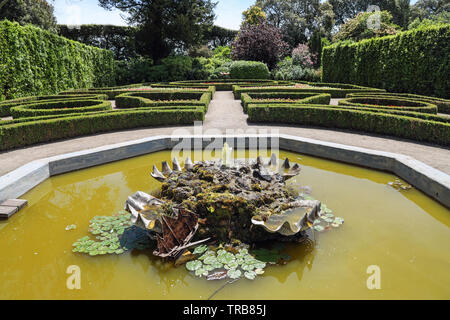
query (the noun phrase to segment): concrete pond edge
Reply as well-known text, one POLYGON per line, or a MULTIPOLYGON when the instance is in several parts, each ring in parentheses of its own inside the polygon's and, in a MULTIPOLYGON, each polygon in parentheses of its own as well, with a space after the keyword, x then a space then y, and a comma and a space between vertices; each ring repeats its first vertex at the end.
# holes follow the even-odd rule
POLYGON ((53 176, 151 153, 166 150, 171 150, 182 141, 186 145, 205 148, 211 145, 212 141, 226 141, 232 146, 242 149, 262 143, 267 147, 309 155, 388 172, 396 175, 450 209, 450 176, 411 157, 403 155, 344 145, 300 137, 280 134, 275 136, 269 135, 255 135, 173 136, 157 136, 71 153, 33 161, 5 175, 0 178, 0 203, 9 199, 17 199, 47 179, 53 176))

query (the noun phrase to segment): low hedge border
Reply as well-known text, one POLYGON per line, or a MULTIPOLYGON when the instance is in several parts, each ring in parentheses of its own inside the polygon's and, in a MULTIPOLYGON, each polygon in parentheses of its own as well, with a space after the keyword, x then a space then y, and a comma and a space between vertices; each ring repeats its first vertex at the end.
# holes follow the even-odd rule
POLYGON ((212 96, 211 92, 199 93, 178 91, 180 92, 135 92, 122 94, 116 97, 116 108, 121 108, 155 107, 162 107, 175 105, 182 106, 182 105, 187 106, 203 105, 205 112, 207 112, 212 96), (183 101, 176 101, 178 100, 185 100, 183 101))
POLYGON ((248 104, 323 104, 325 105, 330 103, 331 98, 330 94, 304 93, 299 93, 280 92, 276 93, 247 93, 241 94, 241 104, 245 113, 248 113, 248 104), (292 99, 292 102, 280 101, 274 99, 292 99))
MULTIPOLYGON (((115 100, 117 96, 126 93, 152 92, 156 91, 157 92, 173 92, 173 91, 177 92, 181 90, 185 91, 194 92, 200 92, 202 93, 207 92, 211 92, 212 98, 216 91, 215 87, 211 86, 202 88, 188 88, 166 87, 168 88, 160 87, 155 87, 155 89, 151 88, 146 88, 145 90, 137 88, 125 89, 113 89, 115 90, 107 89, 95 89, 77 90, 76 92, 80 94, 85 93, 83 94, 91 93, 100 94, 104 94, 108 96, 108 100, 115 100)), ((62 95, 70 95, 74 93, 74 91, 64 91, 58 94, 62 95)))
POLYGON ((339 101, 339 105, 344 106, 348 106, 370 108, 377 109, 381 108, 386 109, 396 109, 400 111, 410 111, 422 113, 438 114, 438 108, 436 105, 426 102, 420 102, 412 100, 407 99, 403 99, 390 97, 361 96, 354 98, 347 98, 339 101))
POLYGON ((185 88, 194 87, 203 88, 211 86, 214 86, 217 91, 231 91, 234 85, 242 85, 263 86, 267 86, 288 85, 293 84, 292 82, 284 81, 265 80, 251 79, 240 80, 238 79, 223 79, 225 80, 207 81, 198 80, 190 81, 179 81, 166 83, 162 83, 152 84, 152 87, 158 87, 162 88, 173 87, 187 87, 185 88))
POLYGON ((358 110, 353 110, 323 105, 254 105, 250 104, 248 108, 249 121, 254 122, 295 124, 354 130, 372 133, 387 135, 446 146, 450 146, 450 123, 439 122, 420 119, 411 117, 387 114, 380 112, 374 112, 358 110))
POLYGON ((110 101, 94 100, 60 100, 48 101, 31 104, 21 105, 10 109, 10 112, 13 118, 20 118, 53 115, 58 115, 78 113, 84 113, 94 111, 104 111, 112 109, 110 101))
POLYGON ((77 100, 81 99, 86 100, 106 100, 108 99, 107 95, 101 94, 74 94, 70 95, 67 95, 63 97, 59 95, 35 96, 21 98, 17 99, 7 100, 0 102, 0 116, 3 117, 11 116, 10 109, 14 107, 41 102, 50 101, 55 101, 64 99, 66 101, 77 100))
POLYGON ((60 139, 70 138, 104 132, 145 127, 149 127, 173 125, 191 125, 196 121, 204 121, 204 106, 174 106, 166 109, 158 108, 148 108, 132 109, 124 111, 113 110, 71 115, 50 116, 33 118, 26 118, 0 122, 0 150, 3 151, 26 146, 38 143, 48 142, 60 139))
POLYGON ((236 99, 240 99, 242 93, 265 93, 263 92, 272 93, 278 92, 295 93, 317 93, 330 94, 332 98, 344 98, 350 93, 370 93, 385 92, 384 90, 372 88, 368 88, 360 87, 351 89, 329 88, 322 88, 318 87, 314 88, 298 88, 293 86, 279 87, 263 87, 259 88, 251 87, 245 87, 236 85, 232 88, 235 98, 236 99))
POLYGON ((419 95, 404 93, 374 93, 366 94, 354 93, 352 94, 348 94, 346 98, 355 98, 363 96, 366 97, 377 97, 409 99, 420 102, 425 102, 433 104, 438 107, 438 112, 441 113, 450 114, 450 100, 439 98, 419 95))

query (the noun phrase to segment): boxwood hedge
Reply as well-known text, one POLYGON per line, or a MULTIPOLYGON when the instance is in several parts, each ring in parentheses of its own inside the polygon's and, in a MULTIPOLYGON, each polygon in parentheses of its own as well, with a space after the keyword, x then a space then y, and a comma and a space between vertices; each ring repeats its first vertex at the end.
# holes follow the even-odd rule
POLYGON ((393 136, 425 142, 433 143, 446 146, 450 146, 450 124, 446 118, 437 116, 434 120, 423 119, 411 116, 393 114, 393 111, 382 112, 352 107, 346 107, 322 105, 275 105, 271 104, 263 105, 249 104, 248 109, 249 121, 254 122, 280 123, 317 126, 342 129, 347 129, 393 136), (443 121, 435 121, 441 119, 443 121))
POLYGON ((381 108, 386 109, 396 109, 402 111, 410 111, 422 113, 438 114, 438 109, 436 105, 426 102, 420 102, 408 99, 403 99, 391 97, 356 97, 354 98, 350 98, 344 99, 339 101, 339 105, 346 106, 360 107, 377 109, 381 108))
POLYGON ((326 84, 321 84, 320 86, 312 85, 309 87, 301 88, 303 87, 289 86, 258 87, 246 87, 237 85, 233 86, 233 92, 236 99, 240 99, 242 93, 261 93, 265 92, 270 93, 278 92, 295 93, 317 93, 330 94, 332 98, 344 98, 350 93, 370 93, 385 92, 385 90, 364 87, 351 85, 327 84, 330 86, 323 86, 326 84))
POLYGON ((368 94, 355 93, 351 94, 347 94, 347 98, 352 98, 364 96, 365 97, 393 98, 408 99, 413 100, 419 102, 425 102, 433 104, 437 106, 439 114, 440 113, 450 114, 450 100, 420 95, 411 94, 405 93, 370 93, 368 94))
POLYGON ((132 109, 124 111, 115 110, 111 111, 101 111, 88 113, 78 114, 56 115, 18 119, 0 122, 0 150, 7 150, 39 143, 53 141, 59 139, 69 138, 98 133, 111 131, 144 127, 149 127, 171 125, 189 125, 196 121, 204 121, 204 106, 173 106, 165 108, 148 108, 132 109))
POLYGON ((263 87, 268 86, 289 85, 293 84, 292 82, 254 79, 239 80, 239 79, 223 79, 219 80, 212 80, 208 81, 200 80, 184 81, 180 81, 165 83, 160 83, 150 85, 156 88, 168 88, 173 87, 184 88, 206 88, 210 86, 214 86, 217 91, 231 91, 234 85, 249 86, 259 86, 263 87))
POLYGON ((19 118, 52 115, 58 115, 90 112, 95 111, 102 111, 111 110, 111 104, 109 101, 93 100, 57 100, 53 101, 48 101, 31 104, 26 104, 11 108, 10 112, 13 118, 19 118))
POLYGON ((0 102, 0 117, 6 117, 11 115, 10 110, 11 108, 24 105, 42 102, 54 102, 58 100, 62 100, 66 101, 83 99, 84 100, 106 100, 108 99, 107 95, 99 94, 74 94, 70 95, 66 95, 63 97, 59 95, 37 96, 27 97, 15 99, 7 100, 0 102))
POLYGON ((247 113, 248 105, 251 104, 329 104, 331 99, 331 94, 304 93, 299 93, 279 92, 276 93, 245 93, 241 94, 241 104, 245 113, 247 113))
POLYGON ((206 92, 202 93, 198 92, 190 92, 180 90, 182 91, 172 92, 163 91, 137 92, 125 93, 116 97, 116 108, 157 107, 163 107, 176 105, 177 106, 190 106, 203 105, 206 113, 212 97, 212 92, 206 92))

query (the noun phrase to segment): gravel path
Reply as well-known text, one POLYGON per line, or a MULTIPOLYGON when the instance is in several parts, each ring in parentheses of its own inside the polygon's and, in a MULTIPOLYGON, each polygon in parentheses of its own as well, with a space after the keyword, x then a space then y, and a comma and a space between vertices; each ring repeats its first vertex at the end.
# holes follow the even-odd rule
MULTIPOLYGON (((234 99, 231 92, 217 92, 210 105, 203 127, 203 133, 208 134, 226 133, 226 129, 233 129, 235 133, 241 134, 246 133, 257 133, 256 130, 267 130, 260 133, 270 133, 270 129, 277 130, 281 133, 308 138, 377 150, 398 153, 411 156, 450 175, 450 149, 394 138, 344 131, 319 128, 291 126, 260 126, 247 123, 247 116, 243 112, 239 101, 234 99)), ((65 140, 18 149, 12 151, 0 153, 0 176, 33 160, 86 149, 159 135, 184 134, 191 134, 195 131, 193 126, 185 127, 167 127, 136 129, 95 135, 65 140)))

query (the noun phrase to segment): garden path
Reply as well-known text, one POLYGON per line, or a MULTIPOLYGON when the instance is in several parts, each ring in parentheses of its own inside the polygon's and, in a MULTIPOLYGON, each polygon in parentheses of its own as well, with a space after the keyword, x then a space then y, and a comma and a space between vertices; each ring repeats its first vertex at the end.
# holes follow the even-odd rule
MULTIPOLYGON (((236 129, 249 130, 269 130, 273 129, 285 134, 354 146, 402 154, 410 156, 450 175, 450 149, 399 139, 354 132, 311 127, 281 126, 261 126, 247 123, 247 116, 244 114, 239 100, 234 100, 232 92, 217 92, 211 103, 204 123, 203 130, 212 129, 217 129, 226 134, 226 129, 236 129)), ((172 127, 145 128, 113 132, 58 141, 46 144, 42 144, 0 153, 0 176, 9 172, 31 161, 39 159, 77 151, 159 135, 170 135, 177 129, 184 129, 187 134, 195 132, 192 126, 172 127)))

